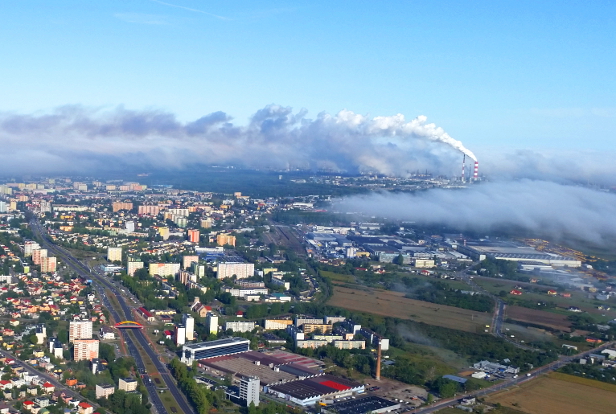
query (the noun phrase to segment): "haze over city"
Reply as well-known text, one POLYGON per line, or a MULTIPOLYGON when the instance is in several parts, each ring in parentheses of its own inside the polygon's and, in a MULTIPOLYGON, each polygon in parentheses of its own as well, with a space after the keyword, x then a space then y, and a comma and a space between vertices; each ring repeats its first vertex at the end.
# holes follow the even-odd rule
POLYGON ((609 2, 508 2, 470 6, 467 2, 394 2, 357 5, 316 3, 244 2, 231 4, 197 1, 171 2, 146 1, 106 2, 93 7, 76 1, 59 4, 35 1, 2 4, 0 34, 13 40, 2 45, 4 60, 0 101, 1 137, 12 162, 2 167, 13 172, 29 156, 39 172, 109 167, 125 163, 172 169, 197 163, 226 162, 257 166, 314 168, 335 167, 351 171, 365 169, 397 174, 426 168, 448 175, 459 169, 456 154, 427 142, 399 142, 400 134, 387 129, 384 134, 328 125, 324 118, 350 120, 348 111, 367 119, 403 116, 407 123, 421 117, 462 143, 482 160, 482 170, 495 176, 580 180, 608 184, 605 176, 614 172, 608 160, 615 150, 612 136, 615 125, 614 86, 614 5, 609 2), (187 146, 197 157, 184 157, 187 146), (270 157, 257 156, 260 146, 270 157))
POLYGON ((616 41, 616 2, 603 0, 486 1, 438 0, 347 1, 73 0, 0 1, 0 269, 0 414, 73 414, 455 414, 463 412, 501 414, 613 414, 616 397, 616 41))

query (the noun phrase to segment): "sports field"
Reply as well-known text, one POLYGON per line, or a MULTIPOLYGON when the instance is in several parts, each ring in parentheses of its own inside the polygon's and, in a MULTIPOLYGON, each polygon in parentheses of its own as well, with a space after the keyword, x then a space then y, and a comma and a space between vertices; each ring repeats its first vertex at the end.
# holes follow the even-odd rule
POLYGON ((530 381, 516 388, 489 396, 486 400, 490 403, 497 403, 520 410, 529 414, 613 414, 616 410, 616 386, 601 382, 559 373, 552 374, 530 381))
POLYGON ((375 289, 358 290, 334 285, 334 293, 328 304, 346 309, 384 316, 396 317, 448 328, 457 329, 469 332, 483 332, 485 325, 491 324, 492 314, 477 312, 464 309, 405 298, 404 293, 375 289))

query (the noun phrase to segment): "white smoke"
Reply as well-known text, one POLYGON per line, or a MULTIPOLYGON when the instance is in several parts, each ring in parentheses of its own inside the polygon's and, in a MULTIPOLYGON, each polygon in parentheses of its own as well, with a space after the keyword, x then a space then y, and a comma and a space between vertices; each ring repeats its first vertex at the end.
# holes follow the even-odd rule
POLYGON ((352 171, 366 171, 396 175, 428 168, 432 171, 448 173, 452 171, 455 149, 476 160, 474 155, 460 143, 423 116, 407 121, 403 115, 368 117, 345 109, 334 115, 319 113, 314 120, 307 118, 304 110, 294 113, 290 107, 271 105, 257 111, 246 126, 234 125, 230 116, 222 112, 212 113, 191 122, 179 122, 174 114, 157 110, 133 111, 122 108, 107 110, 70 106, 59 108, 50 113, 24 115, 8 113, 0 114, 0 139, 7 162, 0 165, 0 172, 34 172, 57 171, 70 168, 92 171, 116 165, 152 167, 183 168, 195 164, 239 164, 250 167, 295 168, 325 168, 352 171), (34 148, 38 162, 30 163, 34 148))
POLYGON ((362 213, 388 219, 407 220, 422 224, 437 224, 465 231, 483 232, 521 230, 558 240, 578 240, 599 246, 616 245, 616 223, 613 219, 616 215, 616 194, 586 188, 543 181, 526 180, 485 183, 458 190, 435 189, 409 194, 374 193, 364 196, 355 196, 339 200, 334 207, 340 211, 362 213))

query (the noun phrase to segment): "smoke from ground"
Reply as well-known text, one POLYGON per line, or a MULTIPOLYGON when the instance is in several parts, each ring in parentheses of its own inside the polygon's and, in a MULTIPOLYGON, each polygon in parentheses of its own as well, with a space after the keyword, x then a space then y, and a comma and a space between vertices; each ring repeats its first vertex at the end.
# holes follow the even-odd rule
POLYGON ((616 243, 616 195, 586 188, 543 181, 521 180, 477 184, 461 190, 436 189, 410 194, 395 194, 375 193, 364 196, 355 196, 339 200, 335 206, 337 210, 371 215, 386 219, 411 221, 421 224, 438 224, 462 231, 470 231, 490 233, 496 231, 525 231, 556 240, 574 240, 592 243, 598 246, 616 243))
POLYGON ((423 345, 439 348, 440 346, 437 342, 428 337, 421 332, 405 324, 401 323, 396 326, 396 327, 400 336, 407 341, 423 345))
POLYGON ((246 126, 236 126, 225 112, 215 112, 191 122, 179 122, 174 114, 156 110, 134 111, 121 108, 103 110, 74 106, 61 107, 50 113, 25 115, 8 113, 0 114, 0 134, 5 160, 0 166, 0 173, 78 171, 95 172, 99 170, 130 167, 178 169, 200 164, 232 164, 249 167, 323 169, 376 172, 386 174, 404 174, 416 170, 449 171, 455 159, 461 159, 460 151, 475 160, 474 154, 422 115, 407 122, 404 115, 368 117, 344 110, 334 115, 320 112, 315 119, 307 119, 305 110, 294 113, 290 107, 270 105, 257 111, 246 126))

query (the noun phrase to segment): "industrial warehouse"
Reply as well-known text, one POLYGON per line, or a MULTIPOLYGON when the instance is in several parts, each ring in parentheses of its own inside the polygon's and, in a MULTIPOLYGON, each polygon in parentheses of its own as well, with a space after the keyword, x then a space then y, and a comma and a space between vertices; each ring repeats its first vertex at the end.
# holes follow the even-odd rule
POLYGON ((531 247, 510 242, 470 241, 456 247, 458 251, 474 259, 480 261, 488 258, 521 262, 532 262, 538 264, 561 267, 565 266, 577 268, 581 266, 581 261, 571 258, 551 253, 542 252, 538 251, 531 247))
POLYGON ((357 382, 323 373, 323 363, 317 360, 283 351, 266 352, 248 351, 242 338, 228 338, 220 340, 195 344, 184 345, 183 351, 186 361, 198 361, 198 367, 215 376, 231 375, 234 383, 239 383, 244 377, 258 378, 261 391, 304 407, 324 401, 333 402, 341 398, 348 397, 366 392, 364 385, 357 382))
POLYGON ((288 400, 298 405, 303 406, 313 405, 322 400, 333 400, 363 393, 365 390, 364 385, 356 382, 326 374, 320 376, 264 388, 264 391, 275 395, 280 398, 288 400))

